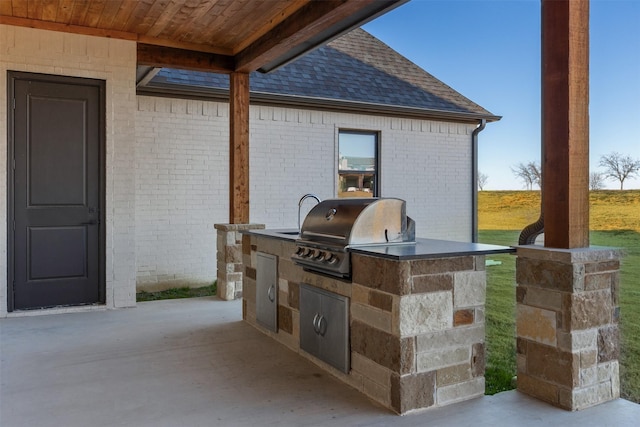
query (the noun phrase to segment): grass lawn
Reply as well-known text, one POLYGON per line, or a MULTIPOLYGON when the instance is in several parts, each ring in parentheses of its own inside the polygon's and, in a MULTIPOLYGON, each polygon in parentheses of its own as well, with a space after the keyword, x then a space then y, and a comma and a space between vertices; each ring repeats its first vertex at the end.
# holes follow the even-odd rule
MULTIPOLYGON (((620 363, 621 393, 624 398, 640 403, 640 303, 640 190, 626 191, 600 191, 591 193, 591 228, 590 239, 591 245, 616 247, 623 248, 625 254, 621 264, 620 293, 621 322, 621 350, 620 363)), ((487 306, 486 310, 487 350, 486 393, 491 394, 512 388, 511 379, 516 373, 515 358, 515 255, 501 255, 489 257, 503 264, 487 267, 487 306)), ((538 218, 539 210, 539 192, 479 192, 479 237, 481 242, 508 245, 516 244, 521 229, 538 218)))
POLYGON ((215 281, 212 285, 203 287, 195 288, 184 287, 155 292, 150 292, 142 291, 136 294, 136 298, 137 302, 152 301, 168 299, 189 298, 195 297, 214 296, 216 295, 216 285, 215 281))
MULTIPOLYGON (((486 394, 493 394, 503 391, 513 389, 512 378, 516 375, 515 306, 515 268, 516 256, 508 254, 489 256, 487 259, 501 262, 501 265, 490 265, 486 267, 487 277, 487 289, 485 318, 487 359, 486 370, 486 394)), ((483 242, 504 245, 513 245, 513 238, 517 242, 519 232, 510 230, 506 231, 491 231, 479 231, 479 240, 483 242)))

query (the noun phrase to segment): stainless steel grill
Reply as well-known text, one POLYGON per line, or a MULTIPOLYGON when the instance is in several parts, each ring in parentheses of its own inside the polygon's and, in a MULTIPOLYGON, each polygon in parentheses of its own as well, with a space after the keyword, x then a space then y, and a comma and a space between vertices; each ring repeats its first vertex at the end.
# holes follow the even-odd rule
POLYGON ((415 243, 415 228, 414 221, 406 215, 406 201, 394 198, 349 198, 345 199, 330 199, 322 201, 313 208, 306 217, 300 231, 300 238, 296 242, 296 251, 292 256, 293 261, 308 270, 348 279, 351 275, 351 266, 349 248, 360 246, 406 244, 415 243))

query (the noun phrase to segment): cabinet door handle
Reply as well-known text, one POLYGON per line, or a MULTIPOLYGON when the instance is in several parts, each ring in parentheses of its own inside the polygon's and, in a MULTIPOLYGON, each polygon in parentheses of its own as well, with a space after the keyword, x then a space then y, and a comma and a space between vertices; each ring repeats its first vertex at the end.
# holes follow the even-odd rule
POLYGON ((312 323, 314 331, 317 334, 319 334, 319 321, 320 317, 319 313, 316 313, 314 316, 312 323))
POLYGON ((271 285, 268 289, 267 296, 270 302, 274 302, 275 300, 275 285, 271 285))
POLYGON ((326 334, 327 330, 327 322, 324 316, 321 315, 319 319, 318 320, 318 331, 319 335, 323 336, 326 334))

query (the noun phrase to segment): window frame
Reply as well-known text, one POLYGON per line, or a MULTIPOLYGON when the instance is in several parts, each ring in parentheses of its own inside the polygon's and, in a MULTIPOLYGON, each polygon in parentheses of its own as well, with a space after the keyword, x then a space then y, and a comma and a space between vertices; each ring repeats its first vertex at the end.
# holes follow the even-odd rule
POLYGON ((381 161, 380 157, 381 149, 381 132, 377 130, 356 129, 350 128, 338 128, 337 153, 337 157, 336 161, 337 171, 337 181, 335 186, 336 196, 341 198, 340 183, 340 179, 343 174, 340 168, 340 138, 342 134, 346 134, 372 136, 374 137, 374 160, 373 185, 371 197, 381 197, 381 161))

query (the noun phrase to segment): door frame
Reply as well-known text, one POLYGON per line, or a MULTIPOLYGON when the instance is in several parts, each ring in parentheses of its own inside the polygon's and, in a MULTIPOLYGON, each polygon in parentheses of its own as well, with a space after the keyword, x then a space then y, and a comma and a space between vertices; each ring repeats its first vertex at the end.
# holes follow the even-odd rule
POLYGON ((15 163, 14 159, 15 147, 15 132, 14 128, 15 114, 15 81, 20 80, 33 80, 48 83, 58 83, 97 87, 99 92, 99 133, 98 137, 99 143, 99 198, 100 202, 99 217, 99 302, 104 305, 106 301, 106 276, 105 272, 106 260, 105 256, 106 234, 106 100, 106 82, 103 80, 86 78, 14 71, 7 71, 7 188, 7 312, 14 312, 14 285, 15 269, 14 258, 15 234, 14 177, 15 163))

